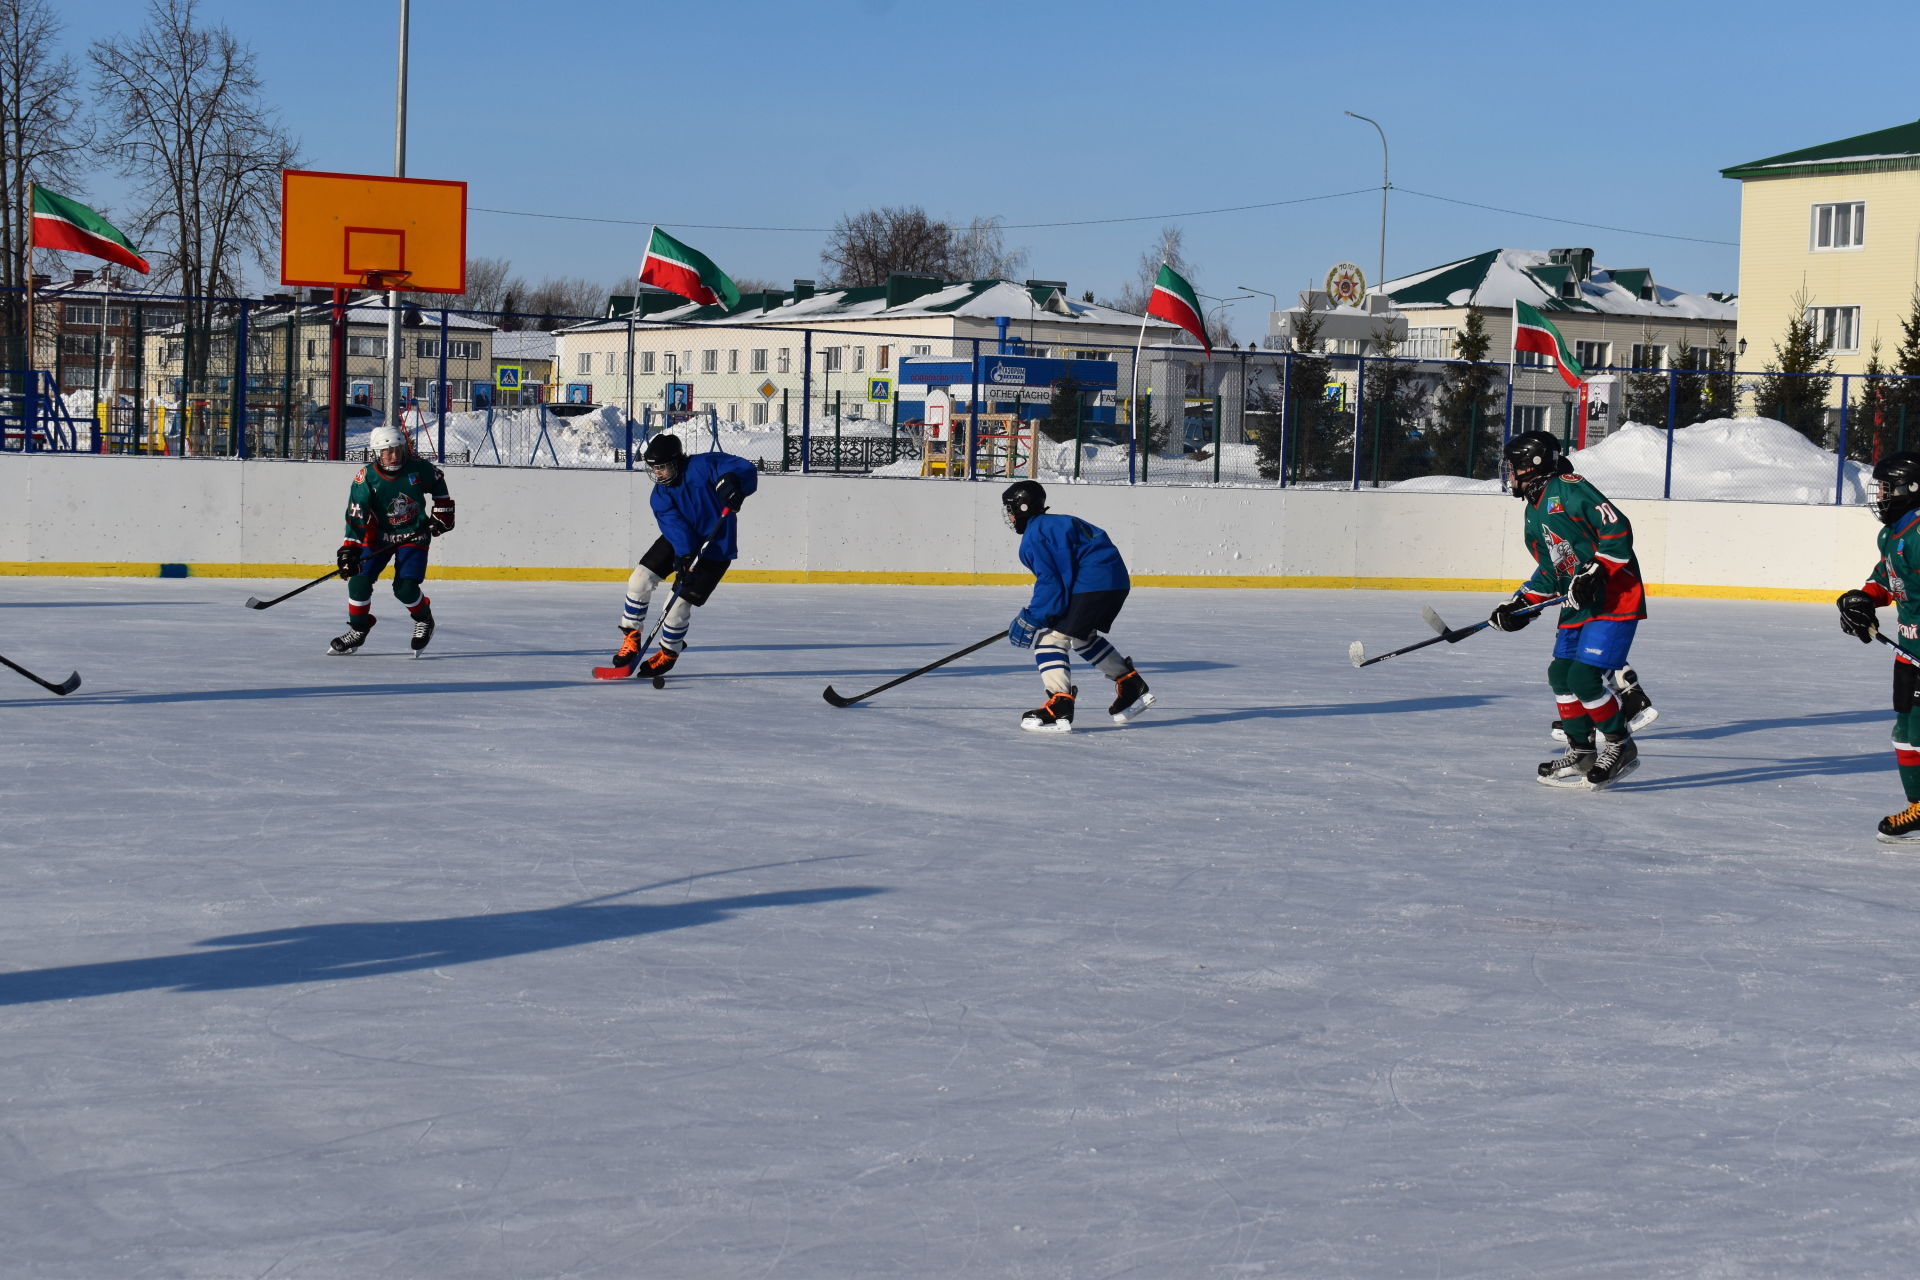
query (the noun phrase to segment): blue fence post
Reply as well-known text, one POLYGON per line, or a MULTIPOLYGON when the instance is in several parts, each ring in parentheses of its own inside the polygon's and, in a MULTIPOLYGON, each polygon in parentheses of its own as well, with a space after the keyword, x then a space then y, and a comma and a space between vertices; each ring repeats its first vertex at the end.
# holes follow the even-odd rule
POLYGON ((1836 449, 1835 505, 1842 505, 1844 501, 1844 485, 1846 470, 1848 437, 1850 417, 1850 375, 1841 375, 1841 398, 1838 439, 1836 449))
POLYGON ((811 329, 803 332, 802 354, 803 366, 800 462, 802 474, 810 474, 811 397, 812 379, 811 354, 812 350, 811 329))
POLYGON ((1356 383, 1353 410, 1353 451, 1351 489, 1357 491, 1360 486, 1360 446, 1365 398, 1366 357, 1357 357, 1356 383))
POLYGON ((1292 405, 1291 401, 1292 351, 1283 352, 1279 465, 1278 473, 1279 487, 1284 489, 1288 482, 1288 471, 1291 455, 1292 405))
POLYGON ((977 465, 978 416, 981 397, 981 380, 980 339, 973 339, 971 345, 970 377, 971 381, 966 478, 970 483, 977 479, 977 465))
POLYGON ((242 300, 236 327, 231 419, 233 424, 235 456, 243 461, 248 457, 247 442, 247 373, 248 369, 250 304, 242 300))
POLYGON ((440 312, 439 337, 438 384, 437 392, 438 404, 438 437, 437 448, 438 460, 443 466, 446 460, 446 413, 450 398, 450 388, 448 382, 449 312, 443 307, 440 312))
POLYGON ((1666 423, 1669 436, 1678 427, 1677 416, 1677 370, 1669 368, 1666 423))
POLYGON ((633 420, 630 414, 625 414, 624 421, 625 449, 624 447, 625 469, 630 472, 633 470, 633 420))

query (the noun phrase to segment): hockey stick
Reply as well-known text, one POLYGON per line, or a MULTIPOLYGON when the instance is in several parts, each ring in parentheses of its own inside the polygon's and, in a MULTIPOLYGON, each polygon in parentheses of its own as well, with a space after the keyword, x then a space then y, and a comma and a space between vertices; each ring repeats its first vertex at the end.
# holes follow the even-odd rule
MULTIPOLYGON (((1442 642, 1455 643, 1492 625, 1489 619, 1457 630, 1448 628, 1430 608, 1423 611, 1429 624, 1439 633, 1433 637, 1402 648, 1370 658, 1366 657, 1363 642, 1356 640, 1350 645, 1349 655, 1354 667, 1361 668, 1442 642)), ((1555 596, 1515 611, 1512 616, 1529 616, 1557 604, 1565 603, 1566 596, 1555 596)))
POLYGON ((286 593, 265 601, 250 596, 245 603, 247 608, 259 610, 269 608, 323 583, 345 575, 342 570, 336 569, 286 593))
POLYGON ((1894 648, 1902 654, 1920 664, 1920 653, 1910 649, 1884 634, 1876 626, 1873 631, 1873 638, 1894 648))
POLYGON ((856 696, 850 697, 838 694, 830 684, 823 692, 823 699, 835 707, 846 707, 864 701, 885 690, 920 676, 1007 637, 1010 632, 1003 630, 986 638, 856 696))
POLYGON ((47 680, 0 655, 0 663, 40 685, 57 695, 65 696, 81 686, 81 678, 77 672, 72 673, 64 680, 56 684, 47 680))
MULTIPOLYGON (((607 666, 594 668, 593 674, 596 679, 608 680, 628 678, 641 668, 645 656, 663 627, 666 617, 681 595, 685 575, 676 571, 671 591, 652 630, 636 652, 634 664, 630 667, 607 666)), ((709 544, 719 535, 732 511, 731 507, 723 506, 716 524, 694 553, 695 562, 703 554, 709 544)), ((664 688, 664 677, 656 675, 653 679, 654 688, 664 688)))

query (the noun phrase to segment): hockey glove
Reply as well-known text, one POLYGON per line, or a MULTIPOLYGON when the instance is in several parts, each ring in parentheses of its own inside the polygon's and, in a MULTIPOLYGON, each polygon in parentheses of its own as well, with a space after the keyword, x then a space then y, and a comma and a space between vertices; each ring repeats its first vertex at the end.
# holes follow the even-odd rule
POLYGON ((362 544, 347 541, 339 548, 336 558, 339 574, 344 577, 357 575, 361 567, 363 552, 362 544))
POLYGON ((714 481, 713 490, 721 505, 732 512, 738 512, 744 499, 743 489, 739 480, 735 477, 728 475, 721 475, 714 481))
POLYGON ((1573 605, 1580 610, 1597 609, 1605 599, 1606 573, 1598 561, 1585 566, 1571 578, 1566 594, 1573 605))
POLYGON ((432 507, 428 520, 430 531, 435 537, 451 531, 455 525, 455 502, 450 496, 438 495, 433 498, 432 507))
POLYGON ((1843 633, 1856 637, 1863 643, 1871 643, 1877 628, 1876 607, 1872 597, 1860 590, 1850 590, 1837 598, 1836 603, 1840 616, 1840 625, 1843 633))
POLYGON ((1029 620, 1025 610, 1016 615, 1009 624, 1008 633, 1009 644, 1017 648, 1027 649, 1034 646, 1040 625, 1029 620))
POLYGON ((676 557, 674 564, 674 571, 677 578, 684 581, 685 576, 689 574, 693 568, 697 557, 693 554, 687 554, 676 557))
POLYGON ((1522 594, 1518 593, 1494 608, 1487 619, 1490 625, 1503 632, 1513 632, 1522 629, 1532 622, 1535 614, 1517 612, 1529 607, 1529 603, 1522 594))

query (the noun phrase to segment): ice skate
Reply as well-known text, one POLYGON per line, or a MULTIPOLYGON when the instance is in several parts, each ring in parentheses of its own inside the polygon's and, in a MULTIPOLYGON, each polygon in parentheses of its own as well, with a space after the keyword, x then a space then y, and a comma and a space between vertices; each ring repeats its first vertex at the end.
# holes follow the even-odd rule
POLYGON ((1562 755, 1540 763, 1537 768, 1538 780, 1544 785, 1566 788, 1586 788, 1588 772, 1595 763, 1598 754, 1592 746, 1580 747, 1569 746, 1568 750, 1562 755))
POLYGON ((360 626, 352 626, 343 634, 330 640, 329 645, 329 654, 336 656, 344 656, 353 654, 363 645, 370 631, 377 622, 377 618, 369 615, 362 619, 360 626))
POLYGON ((1657 720, 1659 713, 1644 690, 1637 682, 1636 675, 1629 666, 1613 674, 1618 698, 1630 731, 1636 732, 1657 720))
POLYGON ((678 655, 665 649, 659 649, 649 656, 645 662, 641 664, 638 675, 646 678, 650 678, 656 688, 663 687, 665 675, 676 665, 678 655))
POLYGON ((435 620, 429 607, 413 615, 414 627, 410 642, 410 646, 416 657, 429 645, 435 629, 435 620))
POLYGON ((1025 731, 1047 733, 1067 733, 1072 731, 1077 686, 1066 693, 1051 694, 1042 706, 1024 713, 1020 721, 1020 727, 1025 731))
POLYGON ((1109 714, 1116 723, 1124 724, 1136 717, 1154 704, 1155 700, 1146 681, 1130 665, 1128 670, 1116 680, 1116 696, 1109 708, 1109 714))
POLYGON ((642 641, 638 632, 630 628, 622 628, 622 640, 610 662, 609 666, 631 668, 639 659, 642 641))
POLYGON ((1915 802, 1899 813, 1881 819, 1877 828, 1877 841, 1886 844, 1907 844, 1920 845, 1920 802, 1915 802))
POLYGON ((1635 770, 1638 765, 1637 747, 1629 734, 1616 738, 1602 734, 1596 760, 1585 776, 1587 786, 1593 789, 1603 789, 1612 785, 1635 770))

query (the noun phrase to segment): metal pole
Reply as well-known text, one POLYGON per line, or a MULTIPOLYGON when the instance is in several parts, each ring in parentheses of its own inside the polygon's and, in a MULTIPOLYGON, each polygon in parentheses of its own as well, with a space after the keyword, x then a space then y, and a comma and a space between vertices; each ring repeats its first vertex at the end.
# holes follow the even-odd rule
POLYGON ((1842 375, 1842 381, 1838 437, 1836 449, 1835 505, 1842 505, 1844 501, 1844 484, 1846 471, 1850 408, 1850 385, 1851 375, 1842 375))
POLYGON ((449 313, 444 306, 440 311, 437 403, 436 407, 438 423, 437 460, 444 466, 446 459, 446 414, 450 399, 450 389, 448 384, 449 336, 449 313))
POLYGON ((802 474, 809 474, 811 470, 810 453, 811 424, 812 350, 811 329, 803 332, 803 344, 802 348, 803 370, 800 460, 802 474))
POLYGON ((247 446, 247 401, 250 303, 241 302, 235 337, 236 346, 234 375, 232 383, 232 406, 231 417, 234 440, 234 456, 243 460, 249 456, 247 446))
POLYGON ((1344 111, 1346 115, 1366 122, 1374 126, 1379 134, 1383 150, 1382 205, 1377 287, 1385 283, 1384 262, 1388 200, 1388 193, 1390 189, 1389 158, 1387 141, 1383 130, 1376 120, 1351 111, 1344 111))
MULTIPOLYGON (((408 78, 408 53, 410 18, 410 0, 399 0, 398 66, 397 71, 394 176, 404 178, 406 170, 406 133, 408 78)), ((385 402, 386 421, 397 426, 399 421, 398 381, 400 368, 400 292, 396 289, 387 292, 388 315, 387 320, 388 375, 386 379, 385 402)))

